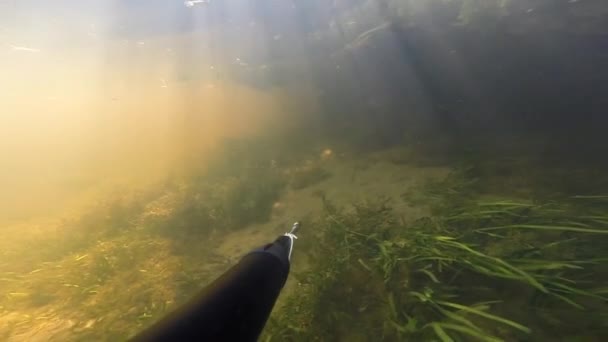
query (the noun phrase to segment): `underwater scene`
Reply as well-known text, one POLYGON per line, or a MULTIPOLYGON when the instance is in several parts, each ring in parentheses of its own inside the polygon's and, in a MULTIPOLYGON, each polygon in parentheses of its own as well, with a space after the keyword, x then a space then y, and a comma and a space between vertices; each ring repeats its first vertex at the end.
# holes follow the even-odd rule
POLYGON ((0 0, 0 341, 127 341, 180 307, 253 250, 288 232, 296 220, 302 225, 294 244, 288 278, 257 341, 574 341, 608 341, 608 1, 597 0, 0 0))

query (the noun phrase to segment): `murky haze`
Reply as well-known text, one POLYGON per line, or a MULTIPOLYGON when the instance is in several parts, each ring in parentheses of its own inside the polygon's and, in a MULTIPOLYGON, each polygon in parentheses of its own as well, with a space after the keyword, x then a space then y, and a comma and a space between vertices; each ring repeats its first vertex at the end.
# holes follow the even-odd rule
POLYGON ((167 2, 153 3, 92 1, 47 3, 36 1, 13 2, 3 2, 0 20, 0 74, 0 100, 2 104, 0 146, 2 158, 0 177, 2 184, 2 218, 21 218, 61 206, 67 200, 101 186, 107 187, 118 181, 134 185, 165 177, 170 172, 179 172, 187 163, 204 161, 205 151, 221 137, 252 134, 271 124, 277 127, 293 119, 295 111, 313 111, 316 96, 305 79, 300 79, 296 87, 279 89, 268 84, 269 67, 254 53, 265 48, 259 44, 267 34, 253 20, 243 21, 235 11, 227 18, 205 15, 205 11, 167 2), (226 22, 240 19, 246 26, 226 22))
POLYGON ((304 222, 293 256, 290 275, 264 331, 263 341, 556 341, 604 341, 608 335, 607 315, 608 147, 606 141, 608 96, 608 4, 601 0, 59 0, 0 0, 0 341, 120 341, 129 338, 177 308, 239 260, 244 253, 281 235, 297 220, 304 222))

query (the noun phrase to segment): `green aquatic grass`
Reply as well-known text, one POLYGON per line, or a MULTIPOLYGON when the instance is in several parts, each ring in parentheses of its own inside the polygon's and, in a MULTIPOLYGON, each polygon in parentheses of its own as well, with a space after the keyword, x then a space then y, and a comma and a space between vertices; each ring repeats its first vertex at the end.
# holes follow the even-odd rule
POLYGON ((510 326, 518 330, 522 331, 526 333, 531 333, 530 329, 520 324, 510 320, 501 317, 496 315, 493 315, 476 308, 459 304, 442 301, 435 302, 439 305, 452 308, 483 317, 484 318, 500 323, 510 326))
POLYGON ((578 205, 582 198, 535 202, 525 202, 509 199, 477 200, 467 192, 465 184, 475 183, 460 182, 461 186, 448 187, 447 195, 442 198, 437 184, 431 194, 432 215, 405 226, 393 217, 387 203, 359 205, 353 212, 343 213, 332 207, 331 212, 317 224, 324 227, 319 249, 311 255, 316 266, 311 271, 324 277, 310 274, 304 277, 304 283, 313 288, 316 298, 299 298, 299 308, 316 303, 306 313, 312 332, 301 329, 283 329, 271 340, 290 340, 341 339, 344 335, 327 331, 344 329, 365 341, 382 335, 384 339, 460 341, 464 340, 501 341, 520 334, 524 340, 553 334, 546 327, 559 331, 562 325, 571 325, 576 319, 599 311, 596 307, 607 300, 605 288, 593 276, 594 270, 604 266, 607 256, 599 241, 608 230, 602 221, 608 218, 601 213, 604 207, 595 205, 603 198, 584 198, 585 202, 593 205, 578 205), (375 298, 374 304, 366 304, 365 315, 359 314, 351 298, 375 298), (340 311, 341 320, 326 320, 315 310, 340 311), (538 309, 547 311, 559 307, 539 329, 539 321, 545 319, 534 314, 538 309), (347 321, 359 321, 367 330, 348 326, 347 321), (333 250, 331 259, 323 259, 323 249, 333 250), (374 329, 365 320, 385 322, 374 329), (333 306, 326 303, 343 300, 344 304, 333 306), (342 291, 345 285, 352 290, 346 296, 342 291), (339 259, 339 266, 329 265, 339 259), (463 199, 452 195, 463 194, 463 199))
POLYGON ((411 290, 408 294, 421 303, 429 305, 443 316, 443 320, 426 324, 426 327, 432 327, 437 337, 443 340, 448 339, 452 340, 452 336, 442 328, 447 327, 445 328, 486 341, 501 341, 501 339, 491 334, 483 329, 471 319, 475 317, 506 325, 527 334, 531 332, 529 328, 521 324, 503 317, 489 313, 490 305, 500 303, 497 301, 487 302, 470 305, 465 305, 453 302, 449 302, 444 300, 435 300, 433 297, 433 292, 428 290, 423 293, 411 290))
POLYGON ((571 336, 577 319, 586 319, 601 311, 596 307, 606 301, 606 290, 593 276, 594 272, 602 268, 606 254, 601 242, 608 227, 603 195, 580 198, 561 197, 549 200, 505 198, 494 194, 491 199, 481 199, 476 192, 485 181, 471 178, 471 168, 462 168, 443 181, 433 182, 425 189, 412 189, 402 198, 413 205, 428 205, 432 215, 406 225, 394 219, 386 203, 362 205, 347 214, 332 207, 331 214, 320 220, 318 225, 324 227, 319 248, 311 253, 314 273, 326 276, 307 275, 300 279, 307 288, 313 288, 314 296, 299 299, 296 307, 305 308, 308 329, 278 329, 280 340, 344 339, 345 334, 328 332, 346 330, 361 340, 373 340, 380 336, 388 340, 431 340, 452 341, 475 340, 490 341, 544 338, 568 325, 571 336), (320 311, 339 311, 345 321, 325 320, 320 311), (354 307, 353 298, 373 298, 371 304, 367 303, 363 312, 354 307), (349 304, 334 306, 331 301, 343 301, 349 304), (340 260, 338 268, 329 265, 333 260, 340 260), (346 319, 359 323, 355 326, 347 325, 346 319), (551 314, 540 316, 534 313, 543 311, 551 314), (322 250, 332 250, 331 260, 328 255, 322 250), (372 324, 367 321, 384 323, 372 324))
POLYGON ((447 342, 454 341, 448 334, 445 330, 449 330, 473 337, 482 341, 491 342, 499 342, 504 340, 485 334, 479 332, 466 326, 447 323, 431 323, 431 327, 433 328, 435 332, 442 342, 447 342))
POLYGON ((579 233, 602 234, 608 234, 608 230, 596 229, 591 229, 576 227, 544 225, 534 225, 518 224, 516 225, 501 226, 495 227, 491 227, 476 229, 479 231, 490 231, 504 229, 526 229, 541 230, 563 232, 575 232, 579 233))

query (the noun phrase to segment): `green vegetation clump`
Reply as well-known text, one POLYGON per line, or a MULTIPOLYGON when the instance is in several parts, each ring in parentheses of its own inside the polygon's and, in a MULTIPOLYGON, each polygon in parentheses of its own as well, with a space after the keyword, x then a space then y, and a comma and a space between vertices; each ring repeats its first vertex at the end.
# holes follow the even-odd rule
MULTIPOLYGON (((322 185, 310 190, 324 202, 324 213, 314 222, 307 222, 293 256, 297 263, 305 259, 311 268, 301 273, 295 263, 289 280, 295 288, 276 308, 261 341, 354 341, 403 340, 409 341, 600 340, 608 329, 606 311, 608 270, 606 246, 608 235, 607 196, 601 195, 601 186, 588 196, 571 194, 588 189, 579 176, 557 188, 554 179, 546 179, 536 197, 528 186, 539 182, 522 179, 504 164, 488 162, 461 167, 442 180, 431 181, 402 195, 404 200, 416 206, 429 206, 429 216, 418 219, 402 220, 403 204, 381 200, 340 208, 327 201, 322 185), (496 187, 504 182, 513 185, 496 187), (559 189, 553 193, 543 189, 559 189)), ((87 214, 59 225, 62 234, 41 234, 21 246, 2 245, 8 258, 3 259, 0 287, 6 295, 0 306, 6 320, 0 322, 0 335, 29 341, 48 333, 60 340, 120 340, 133 335, 187 300, 191 295, 227 269, 241 251, 221 243, 245 234, 225 234, 269 219, 273 204, 292 180, 288 165, 266 163, 269 157, 248 159, 235 152, 207 172, 166 183, 152 191, 115 196, 97 205, 87 214), (33 247, 40 253, 26 253, 33 247)), ((536 170, 527 174, 537 180, 543 172, 536 170)), ((308 179, 308 187, 320 179, 306 175, 308 179)))
POLYGON ((311 186, 320 182, 330 177, 330 173, 318 165, 313 165, 296 169, 291 175, 291 179, 290 184, 293 189, 297 190, 305 188, 311 186))
POLYGON ((284 173, 277 166, 266 163, 267 156, 250 156, 247 150, 221 154, 208 168, 174 178, 145 190, 115 192, 86 210, 84 214, 64 220, 54 226, 32 227, 23 231, 4 232, 8 242, 2 244, 3 257, 0 261, 0 290, 6 294, 0 302, 0 336, 20 340, 33 340, 50 337, 57 340, 124 340, 175 308, 228 268, 233 261, 227 255, 217 251, 217 242, 231 232, 269 219, 273 206, 287 183, 284 173))
POLYGON ((286 183, 284 177, 278 170, 267 169, 245 169, 238 177, 234 176, 207 178, 193 181, 189 180, 161 198, 165 203, 159 204, 165 212, 161 215, 154 215, 146 224, 156 231, 173 236, 186 236, 190 234, 206 234, 212 231, 224 232, 240 229, 249 224, 266 222, 270 217, 273 205, 278 198, 286 183))
POLYGON ((274 202, 278 197, 283 185, 280 179, 268 177, 261 177, 232 178, 226 179, 220 183, 203 183, 195 187, 187 189, 181 195, 177 209, 170 218, 173 224, 168 224, 169 226, 191 230, 208 230, 211 226, 220 229, 237 229, 248 223, 262 222, 268 219, 274 202))
POLYGON ((340 211, 327 202, 325 214, 315 225, 321 230, 318 242, 310 253, 312 269, 298 276, 299 287, 280 312, 275 313, 266 332, 266 340, 289 341, 341 340, 481 341, 580 339, 598 339, 608 327, 605 319, 607 292, 605 287, 608 255, 603 247, 608 241, 608 219, 604 210, 608 196, 578 196, 560 200, 538 203, 501 199, 485 200, 474 193, 476 182, 462 177, 463 172, 457 172, 442 183, 430 184, 426 191, 433 215, 406 225, 399 220, 386 201, 356 205, 352 211, 340 211))

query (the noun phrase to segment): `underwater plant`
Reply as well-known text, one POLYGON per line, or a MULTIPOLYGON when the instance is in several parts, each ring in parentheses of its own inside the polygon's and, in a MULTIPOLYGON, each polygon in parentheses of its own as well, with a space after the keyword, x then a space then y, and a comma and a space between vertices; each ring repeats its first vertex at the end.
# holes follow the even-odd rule
POLYGON ((298 168, 291 174, 291 178, 290 183, 291 187, 296 190, 302 189, 313 185, 318 183, 326 179, 331 176, 328 172, 320 166, 316 165, 308 165, 303 167, 298 168))
POLYGON ((325 215, 315 225, 322 227, 318 244, 310 253, 312 269, 298 276, 298 290, 272 319, 266 335, 267 340, 382 340, 499 341, 517 339, 547 340, 565 337, 600 336, 606 325, 602 312, 606 312, 605 267, 608 256, 603 246, 608 241, 608 221, 603 211, 606 198, 602 196, 579 196, 543 203, 524 202, 507 199, 482 200, 471 193, 474 183, 452 175, 442 194, 437 184, 430 184, 427 195, 431 196, 432 216, 422 218, 410 224, 402 223, 386 201, 356 205, 350 210, 339 210, 326 201, 325 215), (454 193, 470 194, 454 202, 454 193), (584 321, 584 332, 579 326, 584 321))

